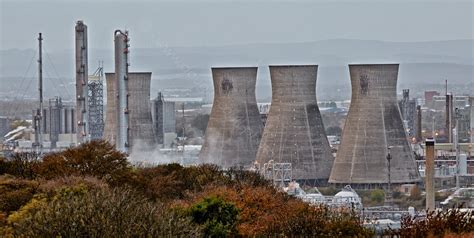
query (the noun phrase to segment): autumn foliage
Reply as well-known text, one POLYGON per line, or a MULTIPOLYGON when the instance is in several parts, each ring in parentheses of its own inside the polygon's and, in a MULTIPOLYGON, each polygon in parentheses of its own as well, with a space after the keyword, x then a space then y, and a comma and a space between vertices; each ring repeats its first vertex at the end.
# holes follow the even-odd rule
MULTIPOLYGON (((361 225, 359 217, 349 210, 337 211, 323 206, 313 207, 278 190, 256 173, 237 169, 222 170, 214 165, 204 165, 185 167, 178 164, 171 164, 148 167, 136 167, 129 164, 125 154, 119 152, 106 142, 95 141, 58 153, 49 154, 40 159, 34 154, 17 154, 12 158, 0 160, 0 237, 7 237, 204 237, 247 236, 256 237, 371 237, 374 233, 361 225)), ((456 229, 448 229, 452 233, 458 233, 467 226, 456 229)))

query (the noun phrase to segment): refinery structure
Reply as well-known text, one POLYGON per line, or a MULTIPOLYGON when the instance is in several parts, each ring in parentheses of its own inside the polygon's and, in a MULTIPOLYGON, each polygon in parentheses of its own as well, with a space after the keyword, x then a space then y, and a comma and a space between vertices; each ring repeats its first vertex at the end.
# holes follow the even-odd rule
POLYGON ((397 90, 399 64, 352 64, 348 66, 352 91, 351 100, 340 102, 318 102, 316 95, 318 72, 318 65, 279 65, 269 66, 272 96, 270 100, 257 104, 256 89, 258 67, 231 66, 233 67, 210 67, 214 90, 213 103, 206 105, 199 100, 168 97, 161 91, 152 93, 152 83, 160 72, 138 72, 130 70, 130 36, 128 31, 115 30, 110 42, 114 47, 114 68, 107 74, 102 64, 90 75, 88 59, 88 28, 82 20, 75 24, 75 93, 73 101, 67 101, 60 97, 43 98, 43 65, 42 54, 43 34, 38 35, 38 102, 32 116, 31 126, 19 126, 10 131, 11 118, 0 117, 0 130, 4 151, 23 152, 38 152, 39 156, 73 147, 94 140, 106 140, 133 161, 137 153, 147 152, 151 163, 177 162, 186 165, 210 163, 225 169, 240 168, 256 171, 279 187, 284 187, 287 192, 313 204, 323 203, 338 207, 342 204, 355 204, 358 209, 364 205, 354 189, 384 189, 386 206, 391 204, 392 191, 409 195, 414 187, 425 188, 427 210, 432 210, 441 205, 434 202, 435 191, 458 189, 446 202, 464 196, 462 191, 471 191, 474 181, 474 96, 456 95, 448 91, 447 80, 445 93, 426 91, 423 98, 410 98, 410 89, 397 90), (341 192, 329 197, 318 193, 306 193, 302 187, 314 186, 343 188, 341 192), (338 135, 330 130, 335 128, 343 131, 338 135))

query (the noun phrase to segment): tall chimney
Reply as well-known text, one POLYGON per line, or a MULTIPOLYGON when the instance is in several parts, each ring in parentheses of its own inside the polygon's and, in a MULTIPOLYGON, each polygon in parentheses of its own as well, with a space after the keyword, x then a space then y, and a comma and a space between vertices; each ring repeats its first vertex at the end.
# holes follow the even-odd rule
POLYGON ((453 142, 452 137, 452 132, 453 126, 452 128, 453 101, 453 95, 449 94, 446 94, 446 99, 445 118, 446 120, 445 131, 447 138, 448 143, 452 143, 453 142))
POLYGON ((88 138, 88 96, 88 58, 87 35, 87 26, 81 21, 77 21, 75 29, 75 41, 76 83, 76 120, 77 128, 76 132, 77 138, 77 143, 80 144, 86 142, 88 138))
POLYGON ((426 147, 425 160, 425 179, 426 201, 426 209, 429 211, 433 211, 435 208, 435 199, 434 176, 434 167, 435 151, 435 147, 434 149, 435 142, 433 138, 428 138, 425 142, 426 147))
POLYGON ((129 39, 127 31, 123 32, 117 29, 114 33, 115 55, 115 68, 116 94, 117 101, 116 106, 117 128, 116 147, 119 150, 123 152, 128 153, 129 145, 129 135, 130 131, 129 116, 129 101, 128 78, 128 69, 129 39))
POLYGON ((416 139, 417 143, 421 142, 422 138, 422 112, 421 107, 419 104, 416 109, 416 139))

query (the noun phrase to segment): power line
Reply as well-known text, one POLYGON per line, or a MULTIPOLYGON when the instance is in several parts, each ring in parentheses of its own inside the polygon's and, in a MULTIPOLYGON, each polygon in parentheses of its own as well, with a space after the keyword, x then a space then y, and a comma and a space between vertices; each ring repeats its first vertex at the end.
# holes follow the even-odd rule
MULTIPOLYGON (((32 76, 28 82, 26 89, 24 90, 22 95, 21 98, 22 99, 24 99, 25 95, 29 92, 29 89, 32 84, 32 82, 35 78, 33 77, 32 76)), ((20 107, 16 107, 14 112, 13 113, 13 118, 16 117, 16 113, 17 113, 20 107)), ((35 74, 39 71, 37 70, 35 70, 34 73, 35 74)), ((16 99, 15 100, 16 102, 16 99)))
POLYGON ((59 79, 61 86, 62 84, 66 92, 66 94, 69 98, 74 99, 69 92, 69 91, 66 86, 66 85, 62 79, 59 75, 54 64, 53 63, 45 47, 43 47, 48 60, 51 65, 56 76, 59 79))
POLYGON ((53 82, 54 80, 55 79, 51 76, 47 70, 42 71, 45 73, 47 77, 46 78, 46 79, 50 79, 54 89, 55 89, 55 90, 57 94, 57 95, 62 97, 63 95, 63 94, 59 88, 57 87, 55 87, 55 82, 53 82))
MULTIPOLYGON (((20 83, 20 85, 17 91, 21 90, 25 81, 27 76, 35 57, 37 52, 35 52, 31 58, 28 66, 27 69, 24 74, 20 83)), ((16 102, 18 98, 19 92, 14 92, 15 97, 14 99, 7 108, 9 109, 7 111, 11 116, 10 112, 12 111, 12 107, 14 107, 14 102, 16 102)), ((27 90, 23 90, 22 98, 22 100, 25 94, 26 94, 27 90)), ((17 107, 14 113, 13 112, 13 117, 14 117, 18 109, 17 107)), ((30 85, 31 83, 31 77, 29 83, 30 85)), ((28 87, 29 89, 29 86, 28 87)))

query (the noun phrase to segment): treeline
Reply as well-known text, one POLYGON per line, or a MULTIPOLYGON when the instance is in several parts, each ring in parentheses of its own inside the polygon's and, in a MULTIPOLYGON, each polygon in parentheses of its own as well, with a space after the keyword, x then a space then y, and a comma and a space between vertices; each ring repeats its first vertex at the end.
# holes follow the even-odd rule
MULTIPOLYGON (((126 160, 126 155, 117 151, 108 143, 101 141, 95 141, 62 152, 47 155, 40 160, 33 153, 19 153, 8 159, 0 158, 0 237, 226 237, 230 236, 289 237, 373 237, 373 231, 363 227, 358 216, 352 212, 343 210, 335 211, 323 206, 314 207, 275 189, 271 184, 256 173, 234 169, 224 171, 213 165, 204 165, 189 167, 183 167, 177 164, 162 165, 151 167, 134 167, 126 160)), ((445 232, 465 233, 472 230, 472 221, 459 230, 445 229, 445 232)))

